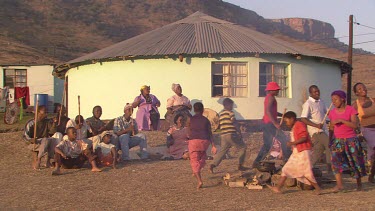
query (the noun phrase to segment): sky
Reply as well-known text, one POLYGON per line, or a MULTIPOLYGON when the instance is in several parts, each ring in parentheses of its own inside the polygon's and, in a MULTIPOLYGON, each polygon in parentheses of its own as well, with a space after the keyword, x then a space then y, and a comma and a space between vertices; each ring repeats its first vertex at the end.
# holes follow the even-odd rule
POLYGON ((348 45, 348 37, 344 37, 349 35, 349 16, 354 15, 354 22, 361 24, 359 25, 354 24, 353 32, 354 36, 353 41, 353 48, 360 48, 375 53, 375 0, 223 0, 225 1, 255 12, 259 15, 267 19, 280 18, 292 18, 297 17, 314 19, 330 23, 335 29, 335 37, 342 37, 338 39, 348 45))

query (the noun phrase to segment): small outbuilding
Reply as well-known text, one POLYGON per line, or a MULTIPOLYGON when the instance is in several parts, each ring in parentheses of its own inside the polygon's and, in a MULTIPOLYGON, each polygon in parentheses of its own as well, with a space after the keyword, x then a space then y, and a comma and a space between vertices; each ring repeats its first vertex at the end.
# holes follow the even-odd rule
MULTIPOLYGON (((41 97, 41 101, 43 97, 43 102, 39 102, 47 106, 49 112, 53 112, 55 103, 60 103, 62 99, 63 85, 64 81, 52 75, 55 65, 53 64, 0 64, 0 87, 2 90, 5 86, 9 91, 9 99, 12 103, 16 98, 21 97, 28 100, 26 106, 34 106, 34 97, 37 93, 41 97)), ((6 104, 5 100, 1 100, 0 111, 4 112, 6 104)))
POLYGON ((156 95, 162 104, 160 109, 161 117, 164 116, 167 99, 174 94, 171 89, 172 82, 181 84, 184 95, 194 102, 201 101, 205 106, 219 112, 222 108, 222 98, 227 97, 234 99, 237 118, 242 120, 259 119, 263 117, 263 104, 266 84, 271 81, 275 81, 282 87, 278 99, 279 111, 285 108, 300 113, 303 102, 308 95, 307 88, 314 83, 320 87, 322 97, 327 103, 331 91, 341 88, 341 76, 352 68, 347 63, 298 48, 291 44, 243 26, 209 16, 200 12, 196 12, 186 18, 105 48, 57 66, 54 70, 55 76, 66 80, 67 84, 66 100, 69 116, 73 117, 78 114, 78 96, 80 96, 80 113, 85 117, 91 116, 92 108, 96 105, 101 105, 103 109, 103 119, 109 119, 122 115, 125 103, 133 102, 134 98, 140 94, 139 88, 143 85, 150 85, 152 94, 156 95))

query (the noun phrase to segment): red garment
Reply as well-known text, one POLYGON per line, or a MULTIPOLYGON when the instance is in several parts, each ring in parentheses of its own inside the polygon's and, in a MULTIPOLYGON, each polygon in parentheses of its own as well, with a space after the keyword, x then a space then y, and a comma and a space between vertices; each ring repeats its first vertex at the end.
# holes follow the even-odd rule
POLYGON ((201 170, 205 165, 207 157, 206 151, 208 148, 210 144, 210 141, 206 140, 196 139, 191 139, 193 140, 189 140, 188 146, 190 159, 190 163, 193 173, 199 173, 201 170))
POLYGON ((15 87, 15 99, 18 99, 24 97, 25 99, 26 104, 29 105, 30 105, 30 100, 29 87, 25 86, 27 87, 15 87))
MULTIPOLYGON (((266 111, 268 102, 272 96, 271 94, 267 94, 264 101, 264 112, 263 121, 265 124, 270 123, 272 123, 270 117, 268 116, 266 111)), ((274 119, 276 120, 277 118, 277 101, 275 100, 271 107, 271 111, 270 112, 274 119)))
POLYGON ((305 150, 311 150, 312 146, 310 137, 308 133, 306 125, 302 122, 300 121, 296 121, 293 127, 293 132, 294 140, 296 141, 304 137, 305 137, 308 139, 304 142, 296 145, 298 152, 301 152, 305 150))

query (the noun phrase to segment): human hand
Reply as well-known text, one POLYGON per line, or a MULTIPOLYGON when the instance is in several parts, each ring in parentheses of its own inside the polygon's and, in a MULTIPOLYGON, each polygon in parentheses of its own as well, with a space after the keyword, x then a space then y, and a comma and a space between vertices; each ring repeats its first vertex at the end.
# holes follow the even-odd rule
POLYGON ((68 159, 68 157, 63 153, 61 153, 61 155, 64 159, 68 159))
POLYGON ((290 147, 295 144, 292 143, 294 142, 289 142, 291 141, 287 142, 287 146, 290 147))
POLYGON ((337 119, 330 122, 332 123, 330 124, 334 125, 338 124, 342 124, 343 119, 342 121, 342 119, 337 119))
POLYGON ((133 103, 133 107, 135 107, 139 105, 141 100, 141 96, 140 98, 139 95, 133 103))
POLYGON ((320 125, 319 123, 317 128, 322 129, 323 128, 323 124, 320 123, 320 125))
POLYGON ((217 148, 214 146, 212 146, 211 152, 214 156, 217 152, 217 148))

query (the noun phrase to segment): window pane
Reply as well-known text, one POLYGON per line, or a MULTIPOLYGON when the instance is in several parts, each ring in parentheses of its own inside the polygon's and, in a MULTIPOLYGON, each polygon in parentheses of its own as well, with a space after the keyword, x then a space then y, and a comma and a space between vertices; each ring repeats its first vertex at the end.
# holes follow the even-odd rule
POLYGON ((268 82, 274 81, 278 83, 281 89, 279 93, 280 98, 281 97, 288 97, 288 83, 287 85, 288 72, 287 70, 288 64, 284 64, 264 63, 260 63, 259 68, 259 96, 265 96, 266 94, 265 89, 268 82))
POLYGON ((5 69, 5 75, 15 75, 15 70, 13 69, 5 69))
POLYGON ((212 96, 214 97, 223 96, 223 88, 221 87, 214 87, 213 90, 212 96))
POLYGON ((212 97, 219 96, 223 96, 234 97, 238 96, 242 97, 243 96, 247 96, 247 90, 248 76, 247 63, 243 62, 217 62, 212 64, 212 97))

